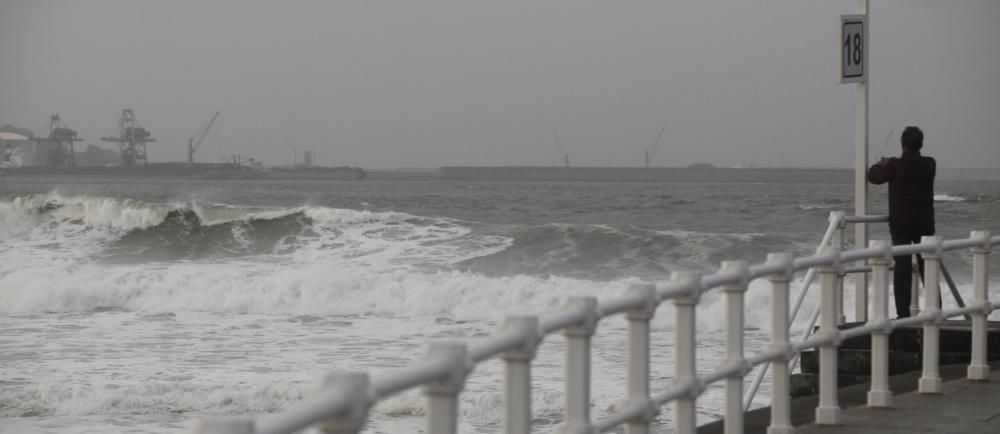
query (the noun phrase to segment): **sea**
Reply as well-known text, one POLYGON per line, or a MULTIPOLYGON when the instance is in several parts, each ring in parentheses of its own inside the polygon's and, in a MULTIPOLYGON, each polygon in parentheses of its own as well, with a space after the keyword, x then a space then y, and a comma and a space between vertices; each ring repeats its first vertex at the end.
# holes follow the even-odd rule
MULTIPOLYGON (((675 269, 713 273, 724 259, 741 259, 760 264, 769 252, 813 253, 832 211, 853 209, 852 184, 495 182, 297 180, 293 181, 51 177, 0 178, 0 433, 184 433, 197 417, 277 412, 308 398, 324 372, 361 371, 377 376, 419 360, 426 342, 475 341, 494 332, 506 314, 552 314, 565 296, 616 297, 632 282, 664 282, 675 269)), ((946 238, 966 237, 973 228, 1000 231, 1000 182, 937 182, 935 200, 938 233, 946 238)), ((595 420, 619 408, 625 389, 625 319, 614 317, 602 320, 593 341, 592 413, 595 420)), ((537 432, 554 432, 562 419, 565 339, 559 334, 546 337, 533 364, 532 407, 537 432)), ((470 433, 502 433, 502 364, 494 359, 476 367, 460 397, 460 431, 470 433)), ((424 433, 424 402, 418 389, 380 400, 370 411, 368 433, 424 433)), ((698 372, 709 373, 724 362, 724 307, 719 293, 709 292, 698 307, 698 372)), ((652 390, 667 390, 673 381, 673 309, 667 302, 657 311, 652 328, 652 390)), ((761 352, 768 343, 769 299, 767 282, 753 281, 747 294, 747 353, 761 352)), ((966 300, 971 294, 970 257, 950 252, 944 259, 966 300)), ((715 384, 697 401, 701 423, 721 417, 722 384, 715 384)), ((871 213, 886 213, 885 187, 871 187, 871 213)), ((814 288, 793 331, 799 334, 818 297, 814 288)), ((669 431, 672 406, 666 406, 657 418, 658 431, 669 431)), ((889 239, 885 223, 871 226, 872 239, 889 239)), ((755 399, 755 407, 769 403, 766 383, 755 399)), ((992 273, 993 298, 1000 298, 1000 274, 992 273)), ((991 269, 1000 271, 1000 254, 990 258, 991 269)))

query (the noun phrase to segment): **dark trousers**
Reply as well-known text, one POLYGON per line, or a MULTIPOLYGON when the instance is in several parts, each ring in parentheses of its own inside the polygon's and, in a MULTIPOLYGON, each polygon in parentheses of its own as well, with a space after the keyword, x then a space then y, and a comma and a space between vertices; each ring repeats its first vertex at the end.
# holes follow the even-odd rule
MULTIPOLYGON (((912 268, 912 260, 910 255, 894 256, 893 287, 897 316, 901 318, 910 316, 909 306, 911 302, 912 268)), ((912 226, 890 225, 890 232, 893 245, 897 245, 919 243, 922 236, 935 234, 933 229, 912 226)), ((922 282, 924 278, 924 262, 920 254, 916 256, 922 282)))

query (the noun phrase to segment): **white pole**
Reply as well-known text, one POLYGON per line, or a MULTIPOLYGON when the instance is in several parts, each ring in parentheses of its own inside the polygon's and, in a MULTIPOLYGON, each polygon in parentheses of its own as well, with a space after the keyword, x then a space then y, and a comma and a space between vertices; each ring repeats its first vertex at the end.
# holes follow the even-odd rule
POLYGON ((457 342, 439 342, 428 345, 425 357, 433 359, 440 358, 448 360, 453 370, 449 375, 424 386, 427 405, 427 414, 428 432, 446 434, 457 434, 458 406, 458 395, 462 389, 469 369, 466 365, 467 351, 465 344, 457 342))
POLYGON ((509 352, 504 355, 503 359, 506 365, 505 370, 505 392, 504 396, 505 416, 505 434, 530 434, 531 414, 531 376, 530 357, 522 352, 509 352))
MULTIPOLYGON (((928 394, 939 394, 942 390, 942 380, 939 375, 938 362, 940 343, 939 327, 935 318, 924 323, 923 330, 923 347, 922 374, 920 378, 918 387, 919 393, 928 394)), ((940 252, 936 251, 923 254, 925 265, 925 282, 924 313, 940 313, 940 308, 938 304, 940 299, 940 252)), ((932 244, 940 248, 942 240, 940 236, 922 236, 921 244, 932 244)))
POLYGON ((679 386, 691 386, 689 393, 677 399, 674 416, 675 434, 694 434, 697 430, 696 407, 697 388, 696 355, 696 309, 700 294, 700 276, 690 272, 674 272, 672 276, 674 281, 694 283, 694 287, 688 295, 674 298, 675 311, 675 384, 679 386))
MULTIPOLYGON (((815 420, 818 425, 836 425, 840 423, 840 411, 837 394, 838 390, 837 346, 833 342, 819 346, 820 368, 820 378, 819 403, 815 411, 815 420)), ((839 262, 833 266, 825 265, 817 268, 821 279, 821 302, 820 335, 829 335, 840 332, 837 326, 836 299, 836 281, 840 266, 839 262)), ((834 246, 826 246, 819 249, 818 254, 826 256, 830 255, 839 256, 841 248, 834 246)))
POLYGON ((987 257, 991 250, 989 242, 991 233, 987 231, 972 231, 971 237, 978 240, 983 240, 983 244, 972 248, 973 260, 973 285, 974 289, 973 304, 979 306, 984 306, 984 310, 972 313, 972 343, 970 364, 967 370, 967 378, 971 380, 988 381, 990 377, 990 368, 987 361, 987 319, 988 311, 986 307, 989 302, 988 295, 988 264, 987 257))
MULTIPOLYGON (((767 430, 767 434, 790 434, 794 432, 790 419, 790 384, 788 359, 776 360, 770 362, 772 373, 771 408, 771 422, 767 430)), ((789 338, 789 283, 792 277, 790 271, 779 273, 768 276, 772 286, 771 323, 771 344, 773 348, 786 348, 790 345, 789 338)), ((793 255, 786 253, 774 253, 767 256, 767 263, 773 263, 782 264, 785 270, 792 270, 793 255)))
MULTIPOLYGON (((629 294, 641 294, 646 301, 646 305, 638 309, 629 310, 625 315, 628 322, 628 354, 627 391, 628 401, 634 405, 645 405, 649 400, 650 354, 650 321, 654 314, 658 303, 655 286, 647 283, 631 285, 627 290, 629 294)), ((626 434, 648 434, 651 421, 644 418, 637 418, 627 422, 626 429, 626 434)))
MULTIPOLYGON (((794 321, 798 313, 812 283, 815 275, 815 269, 810 268, 802 281, 800 290, 791 313, 790 321, 794 321)), ((758 370, 756 376, 752 382, 749 390, 744 398, 744 409, 748 411, 755 395, 766 374, 768 365, 763 365, 765 366, 758 370)), ((843 211, 835 211, 830 213, 830 223, 819 245, 827 245, 832 239, 833 234, 839 224, 843 221, 844 215, 843 211)), ((810 323, 810 329, 818 314, 818 309, 810 323)), ((798 361, 797 355, 793 360, 798 361)))
MULTIPOLYGON (((844 301, 844 276, 842 273, 838 272, 836 276, 836 306, 837 324, 842 324, 846 323, 846 319, 844 301)), ((841 222, 841 226, 834 232, 834 236, 830 244, 840 249, 844 249, 844 238, 845 226, 843 222, 841 222)), ((854 226, 860 225, 859 223, 854 226)))
MULTIPOLYGON (((871 73, 868 49, 863 54, 866 80, 857 83, 855 129, 855 215, 861 216, 867 214, 868 190, 866 175, 868 164, 868 138, 869 134, 868 121, 869 96, 868 83, 871 77, 871 73)), ((854 273, 855 291, 855 321, 861 322, 867 320, 867 293, 868 277, 867 273, 854 273)), ((869 0, 857 0, 857 14, 867 15, 866 42, 866 47, 871 47, 871 24, 869 8, 869 0)), ((868 245, 868 226, 864 223, 857 223, 855 227, 855 246, 860 249, 868 245)), ((855 265, 864 265, 860 263, 855 265)))
MULTIPOLYGON (((720 272, 727 273, 738 273, 743 277, 739 283, 726 285, 722 288, 725 294, 726 312, 726 352, 728 364, 744 364, 744 294, 747 289, 748 271, 748 263, 744 261, 722 261, 720 272)), ((743 397, 743 372, 737 372, 726 379, 725 388, 725 398, 726 402, 724 424, 724 434, 743 434, 744 417, 742 401, 743 397)))
POLYGON ((919 302, 920 296, 919 285, 920 285, 919 262, 917 255, 913 255, 908 259, 911 263, 911 303, 909 307, 911 316, 919 315, 921 311, 919 302))
MULTIPOLYGON (((888 382, 888 347, 889 330, 872 332, 871 343, 872 364, 871 369, 871 387, 867 397, 868 407, 890 407, 892 402, 892 394, 888 382)), ((874 299, 874 308, 871 323, 877 323, 887 321, 889 317, 888 308, 888 267, 892 257, 887 255, 871 259, 872 268, 874 299)), ((892 243, 884 240, 870 241, 870 247, 882 249, 888 253, 892 243)))
POLYGON ((529 434, 532 417, 531 408, 531 362, 535 355, 538 342, 538 316, 528 315, 526 316, 508 316, 501 327, 502 330, 517 329, 535 331, 533 336, 525 342, 523 346, 515 350, 505 352, 502 356, 505 366, 505 387, 504 391, 505 423, 505 434, 529 434))
POLYGON ((565 300, 562 307, 568 310, 583 310, 587 312, 586 318, 579 323, 564 329, 563 333, 566 338, 565 390, 565 420, 561 432, 568 433, 588 432, 591 428, 590 411, 591 353, 591 338, 596 327, 597 314, 596 309, 597 301, 595 297, 571 297, 565 300))

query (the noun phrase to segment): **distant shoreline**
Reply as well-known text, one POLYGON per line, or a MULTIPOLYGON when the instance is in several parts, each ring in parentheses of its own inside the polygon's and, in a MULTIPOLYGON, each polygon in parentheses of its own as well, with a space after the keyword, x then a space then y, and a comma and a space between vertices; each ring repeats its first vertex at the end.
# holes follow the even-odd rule
POLYGON ((223 180, 228 179, 248 179, 277 180, 300 179, 327 179, 360 180, 366 177, 365 171, 359 168, 346 167, 270 168, 266 169, 253 166, 228 164, 198 163, 190 166, 184 163, 152 163, 146 166, 130 167, 115 167, 81 166, 70 168, 55 168, 34 166, 0 169, 0 173, 4 177, 45 177, 52 176, 70 178, 104 177, 119 178, 169 178, 223 180))
MULTIPOLYGON (((836 168, 763 168, 659 167, 650 168, 628 167, 560 167, 532 166, 446 166, 435 169, 373 169, 362 171, 371 180, 430 181, 514 181, 537 182, 687 182, 750 183, 853 183, 854 173, 852 169, 836 168)), ((268 176, 239 176, 235 174, 213 174, 210 169, 222 172, 233 172, 228 165, 201 165, 189 167, 178 164, 160 163, 144 167, 123 168, 119 167, 79 167, 71 169, 54 169, 42 167, 27 167, 15 169, 0 169, 4 177, 56 176, 69 178, 102 176, 111 177, 159 177, 221 179, 360 179, 355 168, 316 168, 312 170, 278 169, 263 171, 268 176)), ((1000 168, 938 168, 937 181, 1000 181, 1000 168)))
MULTIPOLYGON (((854 169, 832 168, 667 168, 585 167, 534 167, 528 166, 514 167, 467 167, 450 166, 437 169, 431 175, 432 179, 472 181, 485 180, 522 181, 595 181, 622 182, 738 182, 761 183, 852 183, 854 179, 854 169)), ((962 168, 938 168, 937 179, 941 181, 1000 181, 1000 169, 962 168)), ((373 179, 379 176, 373 173, 373 179)))

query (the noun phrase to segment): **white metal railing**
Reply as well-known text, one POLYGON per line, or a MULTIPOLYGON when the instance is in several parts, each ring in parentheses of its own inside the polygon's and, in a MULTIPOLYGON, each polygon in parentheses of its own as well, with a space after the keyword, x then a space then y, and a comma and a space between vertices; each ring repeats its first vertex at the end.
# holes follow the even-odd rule
MULTIPOLYGON (((830 212, 827 228, 817 248, 829 245, 836 239, 836 245, 842 245, 844 228, 847 222, 844 213, 839 211, 830 212)), ((800 289, 789 318, 784 322, 786 330, 790 329, 796 318, 815 278, 815 268, 810 268, 803 280, 800 289)), ((754 398, 766 374, 769 365, 765 364, 758 371, 743 401, 744 410, 748 410, 751 406, 754 398)), ((818 304, 810 318, 809 324, 803 331, 803 340, 808 338, 811 334, 819 313, 818 304)), ((790 370, 794 370, 799 357, 797 352, 793 357, 790 370)), ((772 327, 776 326, 772 321, 772 327)))
POLYGON ((677 433, 693 433, 696 429, 696 401, 708 384, 726 379, 725 432, 743 432, 743 378, 753 367, 770 364, 772 372, 770 433, 790 433, 789 361, 803 350, 820 349, 820 397, 815 419, 818 424, 836 424, 841 420, 837 396, 837 347, 844 339, 872 334, 872 380, 867 404, 877 407, 891 406, 891 392, 888 387, 888 334, 898 326, 924 324, 923 367, 919 393, 941 393, 941 380, 938 373, 939 323, 946 318, 972 314, 972 352, 967 378, 980 381, 988 378, 986 318, 995 307, 988 299, 987 255, 1000 238, 985 231, 974 231, 969 238, 945 241, 938 237, 924 237, 920 244, 893 246, 887 241, 872 241, 868 248, 844 251, 837 245, 822 245, 814 255, 796 258, 787 253, 769 253, 766 262, 752 266, 744 261, 725 261, 717 273, 706 275, 676 271, 669 281, 657 285, 646 283, 630 285, 622 296, 599 302, 593 297, 567 297, 559 312, 545 316, 509 316, 494 335, 471 343, 451 342, 429 344, 424 359, 381 377, 371 378, 366 373, 336 373, 325 377, 319 394, 279 413, 208 418, 196 421, 194 434, 273 434, 294 432, 312 426, 324 433, 351 434, 361 431, 374 402, 402 391, 422 386, 426 397, 427 432, 449 434, 457 431, 458 399, 466 377, 479 362, 499 356, 505 363, 504 401, 505 411, 504 433, 529 434, 531 417, 531 362, 543 337, 560 332, 566 337, 564 433, 605 433, 624 425, 628 434, 646 434, 661 406, 674 401, 673 422, 677 433), (593 421, 590 412, 590 340, 601 319, 624 313, 628 323, 627 397, 620 410, 593 421), (703 292, 716 288, 724 290, 727 314, 726 335, 727 361, 714 372, 698 377, 695 370, 696 307, 703 292), (893 255, 923 254, 926 265, 926 292, 922 314, 892 321, 888 317, 888 271, 893 255), (649 355, 650 321, 659 305, 669 299, 676 307, 674 383, 657 394, 650 394, 649 355), (845 330, 838 329, 838 294, 842 292, 844 264, 867 260, 872 268, 874 313, 865 325, 845 330), (819 275, 821 284, 820 332, 796 344, 789 341, 789 284, 795 273, 806 269, 819 275), (772 285, 772 313, 771 344, 764 352, 749 356, 744 353, 743 297, 750 281, 766 277, 772 285), (970 306, 942 312, 938 305, 941 252, 962 249, 972 249, 974 296, 970 306))
MULTIPOLYGON (((844 232, 847 224, 864 224, 888 221, 889 215, 846 216, 844 212, 836 211, 829 213, 828 226, 817 248, 831 245, 843 248, 844 244, 844 232)), ((793 308, 790 314, 787 327, 791 328, 814 281, 816 268, 810 268, 803 280, 793 308)), ((744 410, 749 410, 770 365, 765 364, 759 368, 743 401, 744 410)), ((856 321, 863 321, 867 319, 868 305, 867 288, 857 292, 855 299, 856 305, 856 321)), ((802 331, 802 336, 800 340, 804 341, 812 335, 820 313, 820 305, 816 305, 811 315, 807 325, 802 331)), ((843 267, 839 270, 838 277, 841 281, 838 285, 842 288, 843 278, 848 274, 871 271, 871 267, 843 267)), ((837 311, 838 325, 847 321, 844 312, 844 294, 842 290, 837 293, 837 311)), ((794 371, 800 358, 800 353, 796 353, 790 363, 789 371, 794 371)))

